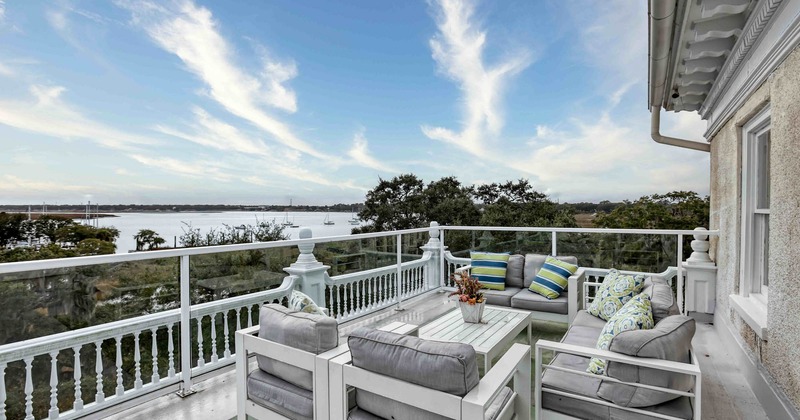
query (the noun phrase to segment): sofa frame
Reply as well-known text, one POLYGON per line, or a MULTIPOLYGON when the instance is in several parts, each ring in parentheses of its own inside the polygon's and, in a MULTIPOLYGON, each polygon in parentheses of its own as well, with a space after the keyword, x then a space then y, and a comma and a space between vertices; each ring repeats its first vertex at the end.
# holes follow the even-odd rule
POLYGON ((513 418, 524 419, 530 418, 531 368, 531 347, 515 343, 466 396, 461 397, 386 376, 353 366, 349 352, 331 359, 330 368, 330 386, 331 420, 345 420, 348 414, 348 387, 354 387, 449 418, 463 420, 484 420, 485 411, 506 385, 512 381, 515 394, 512 400, 499 415, 498 420, 505 420, 513 418))

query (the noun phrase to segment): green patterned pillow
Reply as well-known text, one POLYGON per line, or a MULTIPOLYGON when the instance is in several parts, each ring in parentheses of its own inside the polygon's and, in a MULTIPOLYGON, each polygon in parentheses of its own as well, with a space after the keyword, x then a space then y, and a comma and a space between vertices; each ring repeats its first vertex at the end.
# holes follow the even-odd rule
POLYGON ((529 290, 550 299, 555 299, 559 297, 560 293, 567 289, 568 283, 568 278, 577 271, 578 266, 559 260, 551 256, 547 256, 544 264, 531 283, 529 290))
POLYGON ((505 279, 508 261, 510 257, 510 253, 501 253, 479 252, 471 251, 471 263, 470 276, 477 278, 483 288, 505 291, 505 279))
POLYGON ((604 320, 608 320, 634 296, 642 292, 645 279, 643 275, 638 275, 634 276, 621 274, 615 269, 611 269, 596 293, 594 299, 587 310, 591 314, 604 320))
MULTIPOLYGON (((626 331, 655 328, 652 313, 652 307, 650 297, 645 293, 641 293, 632 298, 620 309, 611 318, 604 327, 597 342, 597 349, 604 350, 608 350, 614 337, 620 333, 626 331)), ((587 372, 599 375, 605 374, 606 361, 598 358, 592 358, 587 369, 587 372)))

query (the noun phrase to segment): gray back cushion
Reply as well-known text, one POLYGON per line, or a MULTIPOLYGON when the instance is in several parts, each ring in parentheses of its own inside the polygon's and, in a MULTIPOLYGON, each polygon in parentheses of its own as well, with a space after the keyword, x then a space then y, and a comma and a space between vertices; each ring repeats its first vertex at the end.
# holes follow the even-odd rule
MULTIPOLYGON (((468 344, 431 341, 362 327, 353 331, 348 340, 353 366, 429 388, 463 397, 478 384, 479 380, 475 349, 468 344)), ((358 407, 382 418, 440 419, 438 415, 361 390, 356 390, 356 400, 358 407)))
POLYGON ((522 288, 524 284, 524 274, 525 258, 523 255, 515 254, 514 255, 510 255, 507 266, 505 282, 506 287, 515 287, 522 288))
POLYGON ((656 324, 667 317, 680 314, 675 297, 673 293, 672 288, 663 278, 651 276, 645 279, 643 292, 648 294, 651 298, 651 302, 653 314, 653 319, 656 324))
MULTIPOLYGON (((335 319, 321 315, 292 311, 278 304, 270 304, 262 306, 260 313, 260 320, 259 337, 268 340, 315 354, 319 354, 332 349, 338 346, 338 324, 335 319)), ((313 387, 312 372, 260 355, 257 358, 259 368, 268 373, 306 390, 312 391, 313 387)))
MULTIPOLYGON (((543 266, 548 255, 534 254, 525 254, 524 277, 523 287, 528 288, 535 277, 543 266)), ((576 265, 578 264, 576 256, 556 256, 557 259, 563 261, 576 265)))
MULTIPOLYGON (((666 318, 657 323, 654 329, 621 332, 611 340, 610 351, 633 356, 675 361, 687 363, 691 361, 690 355, 691 341, 695 333, 695 320, 687 316, 675 315, 666 318)), ((608 376, 627 382, 633 382, 684 391, 690 391, 694 386, 693 376, 668 372, 650 368, 645 368, 609 361, 606 370, 608 376)), ((673 394, 604 381, 600 386, 597 395, 620 406, 631 407, 647 407, 663 403, 681 397, 673 394)))

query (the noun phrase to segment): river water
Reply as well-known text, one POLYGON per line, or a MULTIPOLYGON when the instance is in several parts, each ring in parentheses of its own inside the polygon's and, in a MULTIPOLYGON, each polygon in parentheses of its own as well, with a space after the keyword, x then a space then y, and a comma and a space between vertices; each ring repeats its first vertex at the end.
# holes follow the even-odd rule
MULTIPOLYGON (((288 215, 288 220, 301 227, 311 227, 313 237, 349 235, 353 226, 347 222, 353 217, 353 213, 329 213, 334 225, 323 225, 326 213, 320 212, 292 212, 288 213, 278 212, 233 211, 235 212, 192 212, 166 213, 112 213, 115 217, 100 218, 99 223, 101 227, 113 226, 120 231, 120 235, 116 242, 117 246, 117 253, 125 253, 135 249, 135 243, 134 236, 142 229, 150 229, 156 232, 166 240, 166 245, 173 246, 177 243, 187 227, 184 223, 190 223, 192 228, 199 229, 202 235, 213 228, 222 228, 224 224, 232 226, 248 225, 255 225, 257 221, 274 220, 279 223, 283 222, 288 215)), ((288 234, 291 239, 298 239, 299 228, 287 227, 284 232, 288 234)))

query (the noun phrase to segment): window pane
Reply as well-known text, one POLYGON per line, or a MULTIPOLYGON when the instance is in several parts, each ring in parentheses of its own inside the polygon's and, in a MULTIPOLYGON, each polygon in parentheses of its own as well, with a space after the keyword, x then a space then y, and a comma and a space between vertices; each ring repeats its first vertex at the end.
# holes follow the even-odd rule
POLYGON ((769 214, 754 214, 754 236, 753 234, 754 245, 753 276, 753 292, 759 292, 760 285, 769 286, 768 278, 769 272, 769 214))
POLYGON ((756 141, 756 195, 756 209, 769 209, 770 191, 770 159, 769 155, 770 145, 770 131, 767 130, 757 136, 756 141))

